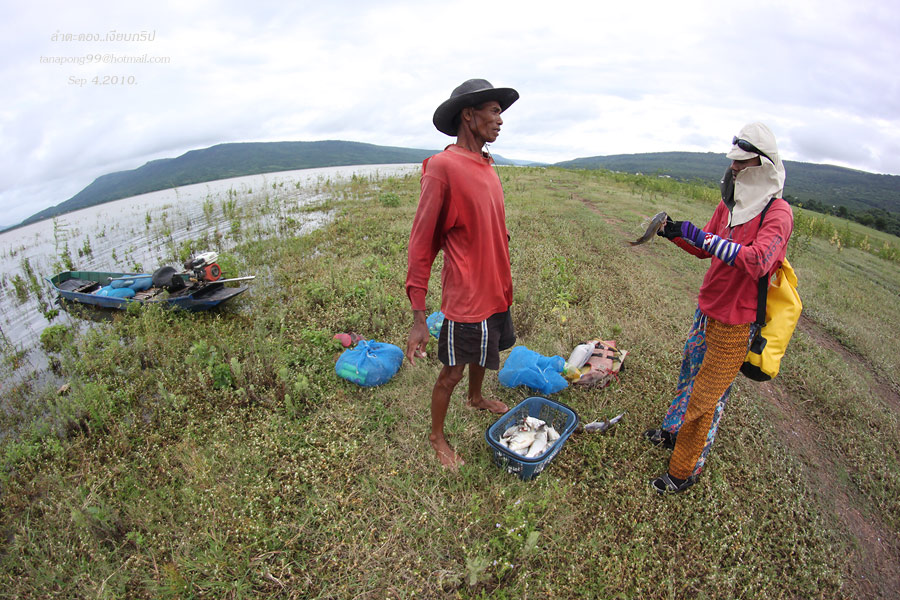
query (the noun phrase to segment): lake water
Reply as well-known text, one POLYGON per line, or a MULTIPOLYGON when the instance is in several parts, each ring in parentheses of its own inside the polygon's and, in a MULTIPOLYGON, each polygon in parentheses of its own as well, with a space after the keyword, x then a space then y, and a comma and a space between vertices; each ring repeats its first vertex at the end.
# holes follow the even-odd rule
MULTIPOLYGON (((275 235, 288 230, 291 235, 302 234, 320 226, 331 218, 329 210, 314 210, 329 197, 329 186, 356 176, 373 179, 414 173, 420 165, 344 166, 272 173, 221 180, 154 192, 92 207, 0 234, 0 354, 19 352, 33 369, 40 370, 47 361, 40 349, 40 334, 50 324, 74 322, 63 310, 51 320, 46 315, 57 306, 49 285, 44 279, 64 270, 139 272, 151 273, 161 266, 172 265, 181 271, 180 257, 188 246, 195 253, 209 250, 224 253, 242 241, 275 235)), ((228 277, 251 274, 225 272, 228 277)))

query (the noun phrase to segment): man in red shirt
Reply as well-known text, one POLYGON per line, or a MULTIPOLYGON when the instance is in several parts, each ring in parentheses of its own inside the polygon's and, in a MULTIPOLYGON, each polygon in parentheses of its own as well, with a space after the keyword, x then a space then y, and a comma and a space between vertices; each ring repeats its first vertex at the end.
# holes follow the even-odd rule
POLYGON ((452 392, 462 378, 465 366, 469 365, 468 406, 501 414, 509 409, 504 403, 482 397, 482 384, 486 369, 499 369, 499 352, 512 346, 515 339, 509 308, 512 302, 512 286, 503 190, 489 153, 483 148, 497 139, 502 123, 501 113, 518 99, 518 93, 512 88, 495 88, 484 79, 471 79, 458 86, 434 113, 433 122, 439 131, 457 138, 456 142, 423 162, 420 200, 410 235, 406 289, 413 310, 414 322, 408 337, 406 354, 411 363, 424 356, 429 334, 426 323, 425 302, 432 265, 439 251, 445 252, 441 278, 441 309, 445 316, 438 343, 438 356, 443 366, 433 389, 431 403, 432 427, 429 439, 442 465, 452 469, 465 463, 447 441, 444 432, 444 423, 452 392))
POLYGON ((676 397, 672 402, 660 428, 646 431, 644 435, 652 443, 674 449, 667 471, 650 483, 661 494, 682 492, 694 483, 699 475, 715 438, 720 418, 755 331, 752 324, 756 319, 759 278, 773 274, 783 262, 793 226, 792 208, 781 198, 785 180, 785 171, 772 131, 762 123, 750 123, 732 139, 732 148, 725 156, 733 160, 722 181, 722 198, 708 223, 701 230, 689 221, 668 221, 658 234, 671 240, 687 252, 711 262, 700 289, 694 323, 685 346, 676 397))

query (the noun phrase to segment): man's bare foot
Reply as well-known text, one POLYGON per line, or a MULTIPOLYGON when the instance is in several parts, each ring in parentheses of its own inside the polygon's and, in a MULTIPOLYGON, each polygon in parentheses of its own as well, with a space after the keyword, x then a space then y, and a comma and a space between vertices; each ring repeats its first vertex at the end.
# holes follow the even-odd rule
POLYGON ((472 408, 480 410, 486 410, 495 414, 505 414, 509 409, 507 405, 501 401, 489 399, 479 396, 477 399, 469 398, 467 405, 472 408))
POLYGON ((438 436, 433 434, 429 436, 430 442, 436 453, 436 455, 443 467, 448 468, 455 471, 466 462, 459 456, 442 435, 438 436))

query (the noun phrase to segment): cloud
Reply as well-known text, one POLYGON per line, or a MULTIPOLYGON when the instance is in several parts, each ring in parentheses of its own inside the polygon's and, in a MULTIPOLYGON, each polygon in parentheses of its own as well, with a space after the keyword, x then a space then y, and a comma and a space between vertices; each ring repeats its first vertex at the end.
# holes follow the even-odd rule
POLYGON ((551 162, 601 154, 676 150, 725 152, 729 138, 746 122, 762 120, 771 126, 788 160, 827 161, 862 169, 899 174, 900 93, 893 63, 900 50, 900 6, 871 0, 829 2, 761 0, 741 5, 699 0, 676 4, 654 0, 638 4, 587 3, 563 7, 532 1, 484 3, 467 0, 453 3, 403 0, 278 3, 268 0, 135 3, 98 2, 90 12, 79 4, 41 0, 14 8, 0 25, 1 77, 6 84, 0 93, 0 223, 9 223, 66 199, 104 172, 137 167, 148 160, 228 141, 344 139, 387 145, 440 149, 450 141, 431 126, 432 111, 461 81, 476 76, 520 90, 521 98, 508 112, 494 151, 508 157, 551 162), (150 64, 41 64, 40 56, 83 56, 97 54, 166 56, 169 62, 150 64), (52 43, 53 33, 111 32, 154 31, 153 42, 52 43), (134 77, 135 85, 76 87, 68 79, 104 76, 134 77))
POLYGON ((806 116, 808 120, 801 125, 790 127, 787 131, 787 139, 796 152, 812 161, 851 167, 861 164, 871 165, 869 170, 885 173, 896 173, 900 171, 900 127, 883 122, 857 118, 843 113, 822 112, 806 116), (862 144, 855 140, 865 140, 862 144))

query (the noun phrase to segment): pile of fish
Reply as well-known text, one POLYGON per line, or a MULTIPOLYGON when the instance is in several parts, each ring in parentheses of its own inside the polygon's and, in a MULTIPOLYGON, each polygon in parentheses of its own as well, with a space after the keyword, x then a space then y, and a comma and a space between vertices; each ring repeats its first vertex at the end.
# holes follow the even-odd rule
POLYGON ((556 429, 542 420, 527 415, 521 423, 517 422, 503 433, 498 441, 502 445, 514 452, 528 458, 536 458, 545 453, 560 436, 556 429))

